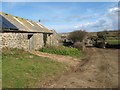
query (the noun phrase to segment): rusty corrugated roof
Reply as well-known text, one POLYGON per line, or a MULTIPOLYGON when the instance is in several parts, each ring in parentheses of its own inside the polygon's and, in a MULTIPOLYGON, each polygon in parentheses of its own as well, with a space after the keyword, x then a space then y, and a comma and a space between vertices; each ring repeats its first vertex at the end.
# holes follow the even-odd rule
POLYGON ((5 28, 10 29, 17 30, 17 29, 21 31, 32 32, 38 32, 49 33, 53 33, 51 31, 42 25, 40 23, 36 22, 26 19, 18 17, 8 14, 1 12, 0 13, 1 18, 2 16, 2 20, 0 20, 1 23, 2 21, 2 28, 3 28, 7 29, 5 28))

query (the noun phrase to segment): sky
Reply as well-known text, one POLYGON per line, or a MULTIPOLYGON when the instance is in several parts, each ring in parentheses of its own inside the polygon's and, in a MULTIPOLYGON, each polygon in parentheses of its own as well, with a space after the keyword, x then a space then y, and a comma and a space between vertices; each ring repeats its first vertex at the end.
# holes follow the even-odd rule
MULTIPOLYGON (((70 32, 76 30, 85 30, 89 32, 94 32, 106 30, 117 30, 118 28, 118 13, 120 10, 120 8, 118 8, 118 3, 116 2, 2 2, 2 9, 0 9, 0 11, 17 16, 31 20, 38 21, 40 20, 40 23, 47 27, 49 29, 53 29, 57 31, 59 33, 70 32)), ((0 4, 1 6, 1 2, 0 4)))

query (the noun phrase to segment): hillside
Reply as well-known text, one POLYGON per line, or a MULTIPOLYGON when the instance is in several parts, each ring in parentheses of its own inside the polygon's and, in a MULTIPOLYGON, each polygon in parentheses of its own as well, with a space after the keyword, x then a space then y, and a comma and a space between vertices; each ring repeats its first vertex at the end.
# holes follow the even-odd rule
MULTIPOLYGON (((113 36, 114 37, 119 35, 120 34, 120 30, 111 30, 113 31, 108 31, 108 36, 113 36)), ((93 36, 97 36, 97 32, 88 32, 89 34, 93 36)), ((101 32, 102 32, 102 31, 101 30, 101 32)))
MULTIPOLYGON (((108 31, 108 35, 111 36, 116 36, 120 35, 120 30, 110 30, 112 31, 108 31)), ((65 38, 66 37, 71 33, 69 32, 65 33, 59 33, 61 37, 65 38)), ((88 35, 97 36, 97 32, 88 32, 88 35)), ((100 32, 102 32, 101 30, 100 32)))

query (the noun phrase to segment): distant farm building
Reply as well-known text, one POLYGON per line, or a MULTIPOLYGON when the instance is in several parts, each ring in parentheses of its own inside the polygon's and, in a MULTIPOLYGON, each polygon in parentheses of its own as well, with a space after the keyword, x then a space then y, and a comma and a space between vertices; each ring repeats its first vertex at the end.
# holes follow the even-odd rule
POLYGON ((1 44, 2 42, 1 46, 2 45, 1 47, 17 48, 21 49, 30 50, 37 50, 42 47, 46 45, 59 45, 58 40, 56 35, 57 35, 55 31, 52 31, 48 29, 44 26, 37 22, 36 22, 26 19, 14 16, 9 14, 3 13, 1 11, 0 16, 0 28, 1 34, 0 32, 0 37, 2 41, 1 44))

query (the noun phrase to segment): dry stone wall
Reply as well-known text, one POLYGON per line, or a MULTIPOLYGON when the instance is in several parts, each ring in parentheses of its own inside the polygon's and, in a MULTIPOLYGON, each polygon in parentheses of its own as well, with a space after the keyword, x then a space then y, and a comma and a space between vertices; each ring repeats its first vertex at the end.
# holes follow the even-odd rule
MULTIPOLYGON (((38 50, 44 46, 43 35, 43 33, 22 33, 8 32, 3 32, 5 33, 0 33, 0 48, 3 47, 13 48, 17 48, 27 50, 38 50), (31 37, 28 37, 29 36, 31 37)), ((56 35, 57 34, 53 34, 49 35, 47 33, 47 45, 57 46, 59 45, 58 38, 56 35)))
POLYGON ((2 47, 15 48, 24 49, 28 49, 28 42, 27 37, 27 33, 1 33, 2 35, 2 47))
POLYGON ((28 34, 30 33, 16 33, 10 32, 12 33, 0 33, 0 37, 2 37, 1 44, 2 47, 15 48, 23 49, 28 50, 30 50, 30 47, 34 47, 31 49, 35 49, 33 50, 37 49, 36 50, 42 47, 43 45, 43 37, 42 33, 34 33, 32 37, 31 36, 32 39, 32 43, 30 43, 30 41, 31 39, 28 39, 28 34))

